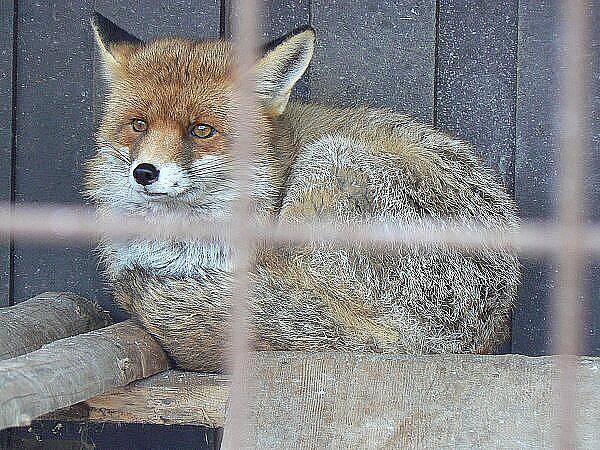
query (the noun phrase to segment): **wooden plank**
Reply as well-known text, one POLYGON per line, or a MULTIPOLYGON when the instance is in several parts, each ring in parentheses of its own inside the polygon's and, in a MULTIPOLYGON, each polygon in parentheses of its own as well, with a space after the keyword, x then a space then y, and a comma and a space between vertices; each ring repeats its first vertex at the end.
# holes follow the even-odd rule
POLYGON ((506 187, 512 192, 514 187, 514 172, 517 40, 518 4, 517 0, 490 3, 476 0, 441 0, 439 4, 438 23, 438 74, 436 86, 436 122, 440 128, 472 143, 480 155, 501 174, 506 187))
MULTIPOLYGON (((558 39, 559 2, 521 2, 519 6, 519 24, 516 134, 517 142, 515 162, 515 196, 523 219, 543 220, 551 218, 554 212, 554 203, 556 199, 556 184, 558 136, 556 128, 559 72, 558 68, 558 39)), ((551 298, 554 268, 548 260, 526 260, 523 269, 523 284, 520 290, 519 305, 513 315, 512 352, 528 354, 547 354, 551 352, 551 298)))
MULTIPOLYGON (((17 85, 18 109, 16 124, 15 194, 17 203, 78 203, 82 201, 79 192, 82 185, 82 165, 93 151, 92 88, 92 43, 89 26, 89 17, 92 1, 74 2, 65 1, 28 3, 19 4, 18 25, 17 85)), ((36 246, 16 242, 14 259, 14 294, 16 299, 26 299, 46 290, 65 291, 76 291, 87 297, 99 299, 107 306, 110 302, 99 277, 95 259, 86 245, 50 246, 36 246)))
POLYGON ((330 104, 365 104, 382 107, 391 107, 409 113, 430 124, 433 119, 433 106, 435 51, 435 0, 389 0, 374 2, 364 0, 349 2, 341 0, 313 0, 311 4, 311 20, 317 35, 317 45, 311 69, 310 82, 311 99, 330 104))
MULTIPOLYGON (((256 362, 251 419, 251 447, 264 448, 550 448, 556 431, 555 414, 551 400, 553 383, 556 377, 556 357, 530 358, 517 355, 485 356, 468 355, 394 356, 339 354, 259 354, 256 362)), ((600 444, 600 381, 597 375, 600 365, 599 358, 580 358, 578 377, 578 435, 580 448, 598 448, 600 444)), ((226 423, 223 448, 227 448, 229 430, 226 423)))
MULTIPOLYGON (((1 100, 0 105, 0 202, 7 202, 11 200, 12 148, 13 127, 12 129, 13 105, 13 36, 13 16, 15 6, 13 2, 0 2, 0 27, 3 31, 0 35, 0 96, 1 100)), ((10 275, 10 246, 4 239, 0 239, 0 307, 10 305, 9 293, 10 275)))
POLYGON ((28 300, 7 308, 0 309, 0 361, 25 354, 36 350, 47 344, 60 339, 84 333, 107 326, 111 323, 110 316, 96 304, 76 294, 64 292, 60 293, 46 292, 28 300))
MULTIPOLYGON (((509 192, 514 193, 515 121, 516 95, 516 61, 518 13, 518 1, 488 3, 475 0, 440 0, 438 12, 438 34, 435 118, 434 122, 439 128, 473 144, 477 152, 489 165, 497 170, 509 192)), ((510 352, 511 346, 510 340, 502 349, 501 353, 510 352)))
MULTIPOLYGON (((515 192, 521 214, 525 219, 538 220, 551 220, 554 214, 557 195, 557 183, 559 136, 560 60, 560 2, 520 2, 519 15, 519 53, 517 111, 517 147, 515 173, 515 192)), ((513 317, 513 352, 529 354, 547 354, 551 352, 551 307, 554 284, 555 264, 547 260, 525 261, 519 305, 513 317)), ((581 327, 587 339, 585 353, 600 355, 600 336, 597 331, 600 320, 600 276, 593 269, 599 265, 597 259, 588 261, 585 277, 587 284, 585 314, 586 323, 581 327)), ((585 184, 588 188, 588 219, 593 220, 599 218, 600 202, 598 169, 600 165, 599 151, 600 131, 597 122, 592 120, 589 158, 587 162, 588 172, 585 184)), ((599 40, 597 27, 592 26, 599 20, 600 1, 595 0, 589 5, 591 29, 595 32, 592 36, 597 50, 599 40)), ((600 111, 598 96, 600 81, 591 75, 592 102, 590 106, 592 111, 600 111)), ((592 52, 591 70, 598 69, 598 52, 592 52)))
POLYGON ((153 338, 138 325, 131 321, 125 321, 102 329, 53 342, 34 352, 11 359, 0 362, 0 384, 3 388, 0 392, 0 429, 29 424, 33 418, 60 408, 66 407, 139 379, 144 378, 165 370, 169 367, 168 357, 153 338))
MULTIPOLYGON (((600 123, 599 119, 600 113, 600 27, 596 24, 600 23, 600 0, 593 0, 589 2, 591 37, 591 67, 589 71, 590 80, 591 106, 590 122, 591 134, 589 152, 587 152, 588 166, 585 183, 586 189, 586 215, 589 221, 600 222, 600 123)), ((586 328, 586 354, 600 355, 600 258, 597 257, 589 261, 585 278, 586 288, 586 301, 584 314, 589 325, 586 328)))
POLYGON ((65 420, 83 420, 97 422, 139 423, 169 425, 177 424, 186 425, 199 425, 215 428, 223 426, 229 397, 228 378, 222 375, 207 374, 169 370, 146 379, 137 381, 127 386, 93 398, 68 408, 56 411, 44 416, 44 419, 65 420))
MULTIPOLYGON (((556 378, 556 357, 533 358, 517 355, 434 355, 426 356, 331 353, 260 352, 252 355, 251 414, 253 441, 249 448, 517 448, 548 448, 553 443, 555 414, 551 400, 553 383, 556 378)), ((222 424, 225 419, 228 391, 226 377, 186 372, 169 371, 134 383, 115 392, 97 397, 67 411, 61 411, 51 415, 62 420, 91 420, 150 423, 192 423, 212 426, 222 424)), ((579 364, 578 383, 581 448, 594 448, 600 445, 600 379, 596 376, 600 366, 600 358, 581 357, 579 364)), ((234 432, 225 426, 225 433, 234 432)))

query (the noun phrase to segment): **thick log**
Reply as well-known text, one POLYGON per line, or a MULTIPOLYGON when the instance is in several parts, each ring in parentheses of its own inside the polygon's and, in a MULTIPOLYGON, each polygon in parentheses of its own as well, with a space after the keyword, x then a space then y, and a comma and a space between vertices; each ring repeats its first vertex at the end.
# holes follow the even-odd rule
POLYGON ((32 419, 49 412, 80 402, 141 378, 145 378, 165 370, 169 367, 168 358, 158 344, 146 331, 130 320, 98 330, 53 342, 34 352, 11 359, 0 362, 0 429, 29 424, 32 419))
POLYGON ((83 333, 107 326, 111 323, 110 315, 101 309, 97 304, 76 294, 67 292, 46 292, 14 306, 0 309, 0 360, 12 358, 39 349, 44 345, 53 341, 83 333))

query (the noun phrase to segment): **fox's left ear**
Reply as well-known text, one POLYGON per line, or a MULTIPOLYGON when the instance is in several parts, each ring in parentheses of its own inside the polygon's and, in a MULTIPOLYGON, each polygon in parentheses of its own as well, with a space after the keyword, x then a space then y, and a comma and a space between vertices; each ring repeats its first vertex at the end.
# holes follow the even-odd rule
POLYGON ((315 33, 313 29, 309 28, 289 37, 265 55, 258 63, 255 69, 256 88, 258 100, 274 115, 280 115, 286 108, 292 88, 306 70, 312 58, 315 42, 315 33))
POLYGON ((128 33, 100 14, 95 12, 91 17, 91 23, 102 60, 106 74, 110 78, 115 77, 124 67, 129 56, 139 48, 144 42, 128 33))

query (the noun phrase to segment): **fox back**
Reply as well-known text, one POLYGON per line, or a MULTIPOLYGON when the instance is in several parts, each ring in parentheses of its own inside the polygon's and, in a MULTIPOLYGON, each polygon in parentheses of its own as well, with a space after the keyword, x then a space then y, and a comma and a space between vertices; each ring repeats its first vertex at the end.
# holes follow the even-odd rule
MULTIPOLYGON (((291 89, 309 65, 314 49, 314 31, 308 29, 291 36, 258 60, 252 72, 259 104, 257 118, 252 125, 257 144, 250 151, 252 181, 250 195, 255 215, 277 221, 331 220, 345 223, 363 220, 396 224, 419 224, 432 220, 474 223, 492 230, 510 230, 517 226, 515 206, 492 171, 483 166, 469 145, 395 112, 364 107, 340 108, 289 102, 291 89)), ((517 258, 510 251, 485 249, 467 252, 444 246, 336 246, 316 243, 304 245, 259 246, 253 254, 250 303, 252 345, 259 350, 339 350, 418 353, 493 351, 506 337, 519 277, 517 258)), ((103 211, 137 215, 150 222, 163 217, 179 219, 228 217, 239 191, 233 181, 236 107, 239 103, 239 89, 232 74, 235 57, 230 44, 223 41, 191 41, 173 37, 144 44, 98 15, 93 24, 109 87, 98 138, 98 153, 88 164, 86 194, 103 211)), ((163 238, 159 240, 103 241, 99 251, 117 301, 152 333, 180 366, 188 369, 218 371, 226 365, 233 248, 217 240, 163 238)))

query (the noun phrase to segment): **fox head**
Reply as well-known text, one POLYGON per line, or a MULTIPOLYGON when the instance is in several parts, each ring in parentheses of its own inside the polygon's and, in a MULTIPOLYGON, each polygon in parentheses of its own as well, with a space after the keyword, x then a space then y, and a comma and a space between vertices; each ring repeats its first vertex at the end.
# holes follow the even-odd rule
MULTIPOLYGON (((178 38, 167 38, 145 43, 127 33, 100 15, 94 15, 92 24, 108 89, 97 139, 99 150, 87 167, 86 194, 101 207, 136 214, 156 214, 179 212, 201 216, 219 216, 227 213, 236 194, 232 179, 235 159, 232 150, 239 93, 234 76, 235 52, 227 41, 194 41, 178 38)), ((257 61, 253 69, 258 106, 258 117, 255 123, 256 148, 251 150, 253 185, 251 194, 256 204, 265 206, 274 205, 283 179, 282 168, 274 147, 273 124, 285 110, 292 88, 307 68, 313 54, 315 35, 310 28, 288 38, 257 61)))

